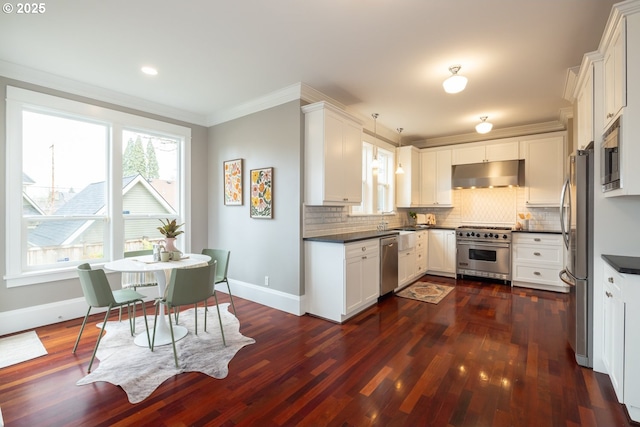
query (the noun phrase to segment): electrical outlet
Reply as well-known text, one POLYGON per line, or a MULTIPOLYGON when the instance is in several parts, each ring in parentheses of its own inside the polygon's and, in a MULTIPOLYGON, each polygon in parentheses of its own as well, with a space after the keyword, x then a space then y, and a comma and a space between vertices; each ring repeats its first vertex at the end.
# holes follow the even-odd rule
POLYGON ((269 276, 265 276, 264 283, 265 286, 269 286, 269 276))

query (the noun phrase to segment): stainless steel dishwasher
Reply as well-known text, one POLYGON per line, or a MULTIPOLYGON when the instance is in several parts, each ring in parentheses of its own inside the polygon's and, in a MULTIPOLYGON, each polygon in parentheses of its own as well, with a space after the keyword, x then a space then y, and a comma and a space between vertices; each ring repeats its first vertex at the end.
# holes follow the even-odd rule
POLYGON ((393 291, 398 285, 398 241, 397 237, 393 236, 391 237, 386 237, 381 239, 380 246, 380 296, 386 295, 388 293, 393 291))

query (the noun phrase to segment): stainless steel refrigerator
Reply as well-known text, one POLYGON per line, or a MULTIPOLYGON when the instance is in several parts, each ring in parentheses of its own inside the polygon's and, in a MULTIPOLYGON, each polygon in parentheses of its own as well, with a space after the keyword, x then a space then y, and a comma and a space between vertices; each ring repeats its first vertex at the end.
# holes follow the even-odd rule
POLYGON ((594 195, 594 151, 592 142, 583 150, 578 150, 570 156, 569 176, 563 187, 561 198, 560 217, 562 234, 567 253, 565 268, 560 274, 561 280, 569 285, 569 302, 567 314, 568 341, 575 352, 575 357, 578 364, 587 367, 593 367, 593 217, 594 195))

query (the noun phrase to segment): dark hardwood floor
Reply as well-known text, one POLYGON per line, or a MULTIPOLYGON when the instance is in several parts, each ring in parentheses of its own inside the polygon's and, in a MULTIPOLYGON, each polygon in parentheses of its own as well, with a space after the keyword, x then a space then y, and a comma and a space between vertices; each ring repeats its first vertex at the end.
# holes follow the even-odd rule
MULTIPOLYGON (((342 325, 309 316, 295 317, 239 298, 235 299, 243 334, 257 340, 255 344, 242 348, 230 364, 228 377, 220 380, 198 373, 185 373, 167 380, 146 401, 130 405, 123 390, 106 382, 76 387, 75 383, 85 375, 98 329, 88 327, 76 355, 70 353, 82 319, 36 329, 49 355, 0 370, 0 406, 6 427, 29 426, 396 426, 631 426, 622 405, 618 404, 608 376, 577 366, 565 339, 565 295, 473 281, 425 277, 421 280, 456 285, 455 290, 437 305, 391 296, 342 325)), ((91 320, 100 322, 100 314, 91 320)))

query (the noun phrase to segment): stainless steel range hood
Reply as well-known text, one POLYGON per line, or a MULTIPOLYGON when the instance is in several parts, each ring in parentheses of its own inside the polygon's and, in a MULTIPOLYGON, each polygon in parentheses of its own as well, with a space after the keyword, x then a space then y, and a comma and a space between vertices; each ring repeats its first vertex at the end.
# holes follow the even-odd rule
POLYGON ((524 160, 513 160, 509 161, 502 161, 457 165, 452 166, 452 188, 484 188, 497 187, 520 186, 524 185, 524 160))

